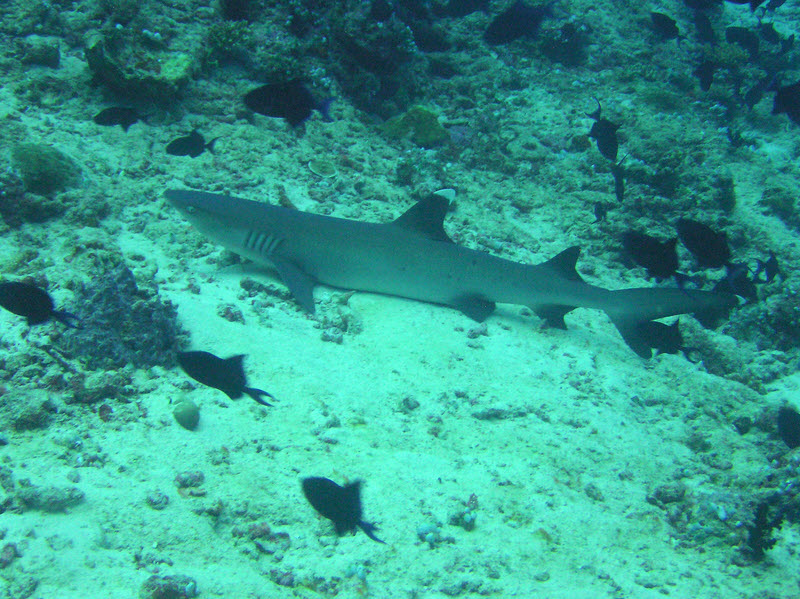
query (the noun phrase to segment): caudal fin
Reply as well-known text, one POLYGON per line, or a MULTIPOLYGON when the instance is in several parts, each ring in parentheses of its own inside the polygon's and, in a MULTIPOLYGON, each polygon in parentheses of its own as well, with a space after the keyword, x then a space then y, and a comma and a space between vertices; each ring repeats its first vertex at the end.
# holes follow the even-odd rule
POLYGON ((725 315, 740 303, 736 295, 726 293, 697 290, 688 291, 683 289, 669 288, 638 288, 610 292, 611 300, 605 311, 615 325, 629 347, 642 358, 649 359, 656 342, 650 336, 653 329, 650 325, 650 321, 669 316, 681 314, 694 314, 699 320, 710 314, 725 315))

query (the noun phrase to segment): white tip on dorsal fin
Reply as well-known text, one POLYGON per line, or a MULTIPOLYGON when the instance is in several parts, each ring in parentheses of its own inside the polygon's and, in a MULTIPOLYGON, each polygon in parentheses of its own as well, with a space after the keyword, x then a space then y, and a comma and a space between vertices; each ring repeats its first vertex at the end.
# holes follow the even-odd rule
POLYGON ((444 188, 433 192, 433 195, 437 195, 446 199, 451 202, 455 199, 456 195, 456 191, 451 188, 444 188))

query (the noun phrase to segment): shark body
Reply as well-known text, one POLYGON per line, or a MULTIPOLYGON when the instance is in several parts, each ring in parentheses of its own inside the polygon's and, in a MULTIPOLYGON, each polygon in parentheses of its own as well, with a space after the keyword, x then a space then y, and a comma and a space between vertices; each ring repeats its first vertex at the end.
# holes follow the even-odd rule
POLYGON ((213 241, 258 264, 273 266, 298 303, 309 312, 314 313, 313 289, 316 284, 386 294, 454 307, 479 322, 494 312, 496 302, 527 305, 551 326, 565 329, 564 314, 578 307, 603 310, 614 322, 627 344, 639 355, 648 359, 652 354, 643 324, 655 319, 678 314, 701 312, 726 312, 739 303, 734 294, 664 288, 638 288, 613 291, 585 283, 575 269, 580 248, 572 247, 539 265, 518 263, 454 244, 442 227, 449 201, 435 194, 421 201, 391 223, 378 224, 314 214, 217 194, 185 190, 168 190, 165 198, 196 227, 213 241))

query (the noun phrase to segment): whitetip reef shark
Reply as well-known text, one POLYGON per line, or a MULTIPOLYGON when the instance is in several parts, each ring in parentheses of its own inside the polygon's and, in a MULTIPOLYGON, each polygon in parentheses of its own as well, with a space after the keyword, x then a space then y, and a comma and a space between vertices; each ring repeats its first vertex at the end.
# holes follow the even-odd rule
POLYGON ((737 296, 728 293, 672 288, 640 288, 609 290, 585 283, 575 269, 580 249, 572 246, 544 263, 533 265, 518 263, 454 244, 442 228, 450 200, 433 193, 390 223, 371 223, 314 214, 224 195, 188 190, 167 190, 164 197, 201 232, 216 243, 260 265, 273 266, 298 303, 310 313, 314 312, 313 287, 318 284, 403 297, 453 307, 476 321, 484 321, 495 309, 495 303, 521 304, 529 307, 552 327, 565 329, 564 315, 577 307, 600 309, 608 315, 630 347, 642 358, 651 358, 652 348, 644 324, 658 318, 687 313, 725 313, 738 304, 737 296))

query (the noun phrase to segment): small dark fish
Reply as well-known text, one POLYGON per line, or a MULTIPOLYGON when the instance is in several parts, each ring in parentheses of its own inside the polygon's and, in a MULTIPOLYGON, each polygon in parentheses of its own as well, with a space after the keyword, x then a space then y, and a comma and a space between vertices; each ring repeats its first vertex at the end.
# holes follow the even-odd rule
POLYGON ((677 320, 671 326, 657 321, 649 321, 638 324, 636 328, 641 338, 645 340, 651 349, 655 349, 656 353, 677 354, 686 349, 683 343, 683 337, 679 330, 679 324, 677 320))
POLYGON ((120 125, 126 133, 130 126, 140 120, 138 113, 133 108, 125 107, 110 107, 103 110, 93 117, 94 123, 103 126, 111 126, 120 125))
POLYGON ((602 202, 596 202, 594 205, 594 212, 595 220, 592 224, 604 221, 606 218, 608 210, 606 204, 602 202))
POLYGON ((536 35, 544 18, 551 15, 552 3, 532 7, 527 5, 521 0, 517 0, 513 5, 493 19, 484 34, 484 40, 490 45, 498 45, 505 44, 523 37, 532 37, 536 35))
POLYGON ((767 42, 771 44, 780 45, 782 38, 775 28, 773 23, 766 23, 760 21, 758 27, 759 35, 767 42))
POLYGON ((244 103, 252 111, 272 118, 284 118, 293 128, 308 120, 314 110, 318 110, 326 121, 331 121, 328 111, 332 99, 326 100, 320 103, 316 102, 313 96, 300 79, 294 79, 284 83, 267 84, 250 91, 244 97, 244 103))
POLYGON ((598 105, 597 110, 592 113, 586 113, 586 116, 595 120, 595 121, 588 135, 591 138, 596 140, 598 149, 603 156, 612 161, 616 161, 617 154, 619 145, 617 137, 617 131, 621 125, 615 124, 604 118, 601 118, 601 103, 595 98, 598 105))
POLYGON ((708 92, 713 81, 714 73, 716 69, 716 65, 712 62, 708 60, 704 60, 693 72, 693 75, 697 76, 700 82, 701 91, 708 92))
POLYGON ((192 351, 188 352, 178 352, 177 356, 178 362, 187 375, 202 384, 222 391, 232 399, 238 399, 245 393, 261 405, 272 406, 262 396, 274 399, 272 395, 260 389, 246 387, 246 379, 243 369, 243 361, 244 355, 236 355, 226 359, 222 359, 210 353, 202 351, 192 351))
POLYGON ((615 188, 615 195, 618 202, 622 204, 624 197, 624 171, 622 164, 627 155, 618 162, 614 164, 611 168, 612 175, 614 180, 615 188))
POLYGON ((774 253, 770 250, 768 260, 765 262, 757 259, 757 269, 753 276, 753 280, 760 283, 770 283, 777 276, 784 278, 777 259, 774 253), (765 278, 762 282, 760 275, 763 271, 765 278))
POLYGON ((699 10, 696 10, 694 14, 694 23, 696 28, 697 38, 701 43, 708 43, 714 45, 717 41, 717 37, 710 19, 706 13, 699 10))
POLYGON ((784 443, 792 450, 800 445, 800 414, 792 408, 784 407, 779 410, 777 418, 777 426, 779 434, 784 443))
POLYGON ((758 300, 757 290, 755 286, 755 280, 748 277, 749 273, 749 269, 745 264, 739 263, 730 263, 726 265, 726 276, 715 285, 713 289, 716 292, 726 292, 735 294, 745 299, 747 303, 754 302, 758 300))
POLYGON ((634 232, 626 232, 622 238, 624 250, 636 264, 646 269, 649 276, 659 279, 667 279, 675 276, 678 266, 678 260, 676 248, 677 239, 673 238, 663 242, 656 238, 642 233, 634 232))
POLYGON ((679 30, 677 26, 677 22, 666 14, 658 12, 650 12, 653 29, 663 40, 678 39, 680 35, 679 30))
POLYGON ((793 33, 787 38, 781 39, 779 54, 785 54, 793 48, 795 40, 795 34, 793 33))
POLYGON ((193 158, 197 157, 207 150, 213 154, 213 148, 214 144, 220 137, 215 138, 206 144, 204 137, 195 128, 188 136, 180 137, 169 143, 166 147, 166 153, 177 156, 189 156, 193 158))
POLYGON ((679 219, 677 223, 678 236, 683 244, 694 256, 700 267, 715 268, 721 267, 729 262, 731 255, 725 232, 716 232, 706 225, 689 219, 679 219))
POLYGON ((774 76, 768 74, 766 77, 759 81, 745 93, 743 99, 746 106, 751 110, 762 99, 765 92, 769 90, 774 83, 774 76))
POLYGON ((323 477, 310 477, 302 480, 303 493, 308 501, 317 512, 334 523, 336 533, 340 536, 349 532, 355 532, 358 526, 366 533, 369 538, 380 543, 385 543, 375 536, 376 526, 363 520, 360 493, 361 481, 355 481, 342 487, 331 480, 323 477))
POLYGON ((69 312, 55 310, 53 300, 46 291, 34 285, 18 282, 2 282, 0 286, 0 306, 17 315, 25 317, 29 325, 41 324, 53 318, 70 328, 78 328, 71 321, 78 321, 77 317, 69 312))
POLYGON ((772 114, 778 114, 785 113, 795 123, 800 125, 800 80, 798 82, 790 85, 777 88, 772 111, 772 114))
POLYGON ((726 42, 738 45, 748 52, 751 58, 758 55, 760 42, 757 34, 745 27, 730 26, 726 28, 725 33, 726 42))

